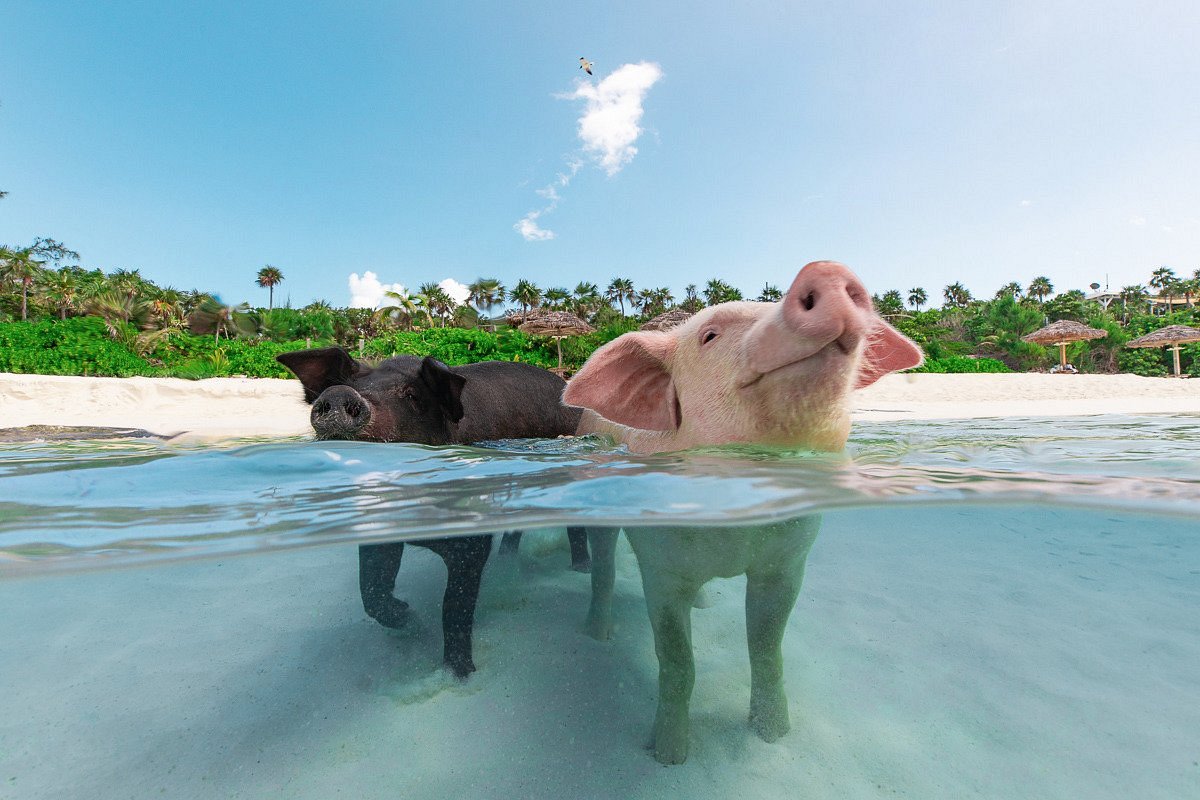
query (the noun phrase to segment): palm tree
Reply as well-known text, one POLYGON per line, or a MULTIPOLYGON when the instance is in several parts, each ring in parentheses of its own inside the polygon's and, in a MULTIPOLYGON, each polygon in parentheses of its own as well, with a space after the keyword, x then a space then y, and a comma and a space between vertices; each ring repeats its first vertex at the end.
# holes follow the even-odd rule
POLYGON ((908 298, 908 304, 918 311, 920 311, 921 306, 927 302, 928 298, 926 291, 923 288, 917 287, 909 290, 908 298))
POLYGON ((571 298, 571 293, 565 288, 557 287, 553 287, 547 289, 544 293, 543 298, 548 308, 552 310, 560 310, 564 309, 571 298))
POLYGON ((279 269, 269 264, 259 270, 256 279, 256 283, 261 287, 269 288, 269 304, 268 311, 273 310, 273 291, 274 287, 283 281, 284 277, 279 269))
POLYGON ((108 284, 114 290, 127 295, 131 300, 143 291, 145 282, 140 275, 140 270, 129 270, 121 268, 114 271, 108 275, 108 284))
POLYGON ((581 317, 588 318, 598 310, 604 302, 597 283, 579 282, 573 291, 574 297, 574 312, 581 317))
POLYGON ((1149 286, 1157 290, 1160 295, 1165 296, 1167 303, 1167 310, 1170 311, 1171 307, 1172 294, 1177 278, 1173 269, 1165 266, 1162 266, 1152 272, 1152 276, 1148 283, 1149 286))
POLYGON ((1130 313, 1137 313, 1145 308, 1148 297, 1148 293, 1145 287, 1141 285, 1130 285, 1124 287, 1120 290, 1119 297, 1122 303, 1123 315, 1127 322, 1130 313))
POLYGON ((383 306, 377 310, 376 315, 380 318, 392 319, 401 329, 410 329, 414 319, 421 310, 417 300, 408 292, 403 290, 399 291, 390 290, 383 293, 386 299, 392 301, 390 305, 383 306))
POLYGON ((435 283, 424 283, 418 289, 417 296, 428 312, 437 315, 441 321, 441 327, 445 327, 447 317, 451 316, 457 304, 442 287, 435 283))
POLYGON ((882 297, 872 296, 873 304, 877 312, 882 316, 886 318, 894 317, 902 314, 904 307, 903 298, 899 290, 888 290, 882 297))
POLYGON ((743 299, 741 292, 727 283, 718 279, 711 279, 707 283, 703 294, 708 305, 715 305, 726 302, 738 301, 743 299))
POLYGON ((757 299, 758 302, 779 302, 783 297, 783 292, 777 287, 767 283, 757 299))
POLYGON ((615 301, 619 303, 621 315, 625 317, 625 310, 624 303, 627 299, 632 300, 635 294, 634 286, 632 280, 625 278, 618 278, 614 277, 610 283, 606 290, 605 295, 610 302, 615 301))
POLYGON ((0 248, 0 277, 21 285, 21 317, 23 321, 28 319, 28 289, 43 272, 42 262, 34 260, 32 248, 26 248, 18 250, 11 250, 7 248, 0 248))
POLYGON ((1035 298, 1039 303, 1043 302, 1045 297, 1053 293, 1054 289, 1048 277, 1040 276, 1033 279, 1030 283, 1027 289, 1027 294, 1031 297, 1035 298))
POLYGON ((642 290, 642 314, 647 317, 654 317, 666 312, 673 303, 674 299, 668 287, 658 287, 642 290))
POLYGON ((946 286, 943 292, 946 305, 952 308, 965 308, 971 302, 972 298, 970 292, 959 282, 946 286))
POLYGON ((705 305, 698 295, 698 287, 694 284, 688 284, 685 288, 685 299, 681 304, 681 308, 692 313, 699 311, 705 305))
POLYGON ((509 300, 520 304, 522 308, 522 320, 524 321, 530 308, 535 308, 540 304, 542 297, 542 292, 534 283, 522 278, 509 293, 509 300))
POLYGON ((259 321, 245 302, 235 306, 223 303, 217 298, 209 297, 191 314, 191 326, 194 334, 206 330, 211 324, 214 334, 214 342, 218 341, 223 331, 227 339, 231 338, 231 333, 236 336, 251 336, 259 331, 259 321))
POLYGON ((481 277, 468 286, 468 293, 467 302, 475 306, 481 313, 486 312, 489 317, 493 308, 503 303, 506 293, 505 288, 498 279, 481 277))
POLYGON ((59 312, 60 319, 66 319, 68 311, 76 309, 79 292, 79 283, 74 273, 66 268, 51 272, 47 272, 42 281, 42 285, 46 298, 52 302, 59 312))
POLYGON ((995 296, 997 300, 1003 297, 1010 297, 1019 300, 1022 294, 1022 287, 1018 282, 1012 281, 1000 287, 995 296))

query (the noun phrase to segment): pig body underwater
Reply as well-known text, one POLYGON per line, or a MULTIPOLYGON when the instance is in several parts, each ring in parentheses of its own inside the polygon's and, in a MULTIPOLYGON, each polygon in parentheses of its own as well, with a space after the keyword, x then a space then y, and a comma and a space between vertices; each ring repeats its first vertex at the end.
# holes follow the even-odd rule
MULTIPOLYGON (((311 408, 311 421, 318 438, 429 444, 461 444, 498 439, 555 437, 576 432, 582 411, 561 405, 564 382, 559 376, 526 363, 486 362, 451 368, 431 357, 398 356, 373 366, 357 361, 344 350, 336 347, 283 353, 277 359, 300 379, 311 408)), ((435 551, 447 564, 447 582, 442 615, 445 664, 461 679, 475 670, 472 654, 473 619, 483 570, 491 551, 492 534, 424 539, 411 542, 435 551)), ((360 591, 365 611, 386 627, 401 627, 407 620, 408 606, 392 594, 403 555, 404 542, 359 546, 360 591)), ((589 568, 585 531, 581 528, 569 528, 573 567, 583 572, 589 568)), ((520 531, 505 534, 502 550, 516 549, 520 531)))
MULTIPOLYGON (((595 352, 568 385, 563 402, 594 411, 614 426, 585 415, 584 425, 611 434, 640 454, 738 442, 766 443, 833 451, 843 448, 850 429, 848 394, 889 372, 916 366, 923 360, 920 348, 874 314, 869 294, 848 268, 833 262, 813 262, 799 272, 782 301, 774 304, 739 302, 708 307, 672 331, 627 333, 595 352)), ((626 528, 639 565, 659 663, 659 696, 652 737, 653 755, 663 763, 681 763, 687 758, 689 734, 688 706, 694 682, 690 612, 696 592, 710 579, 745 574, 747 634, 751 671, 749 726, 764 739, 772 742, 790 730, 788 707, 783 683, 782 638, 801 586, 806 559, 821 522, 812 515, 786 522, 719 531, 677 526, 626 528)), ((599 639, 609 634, 617 529, 590 529, 593 595, 585 630, 599 639)))

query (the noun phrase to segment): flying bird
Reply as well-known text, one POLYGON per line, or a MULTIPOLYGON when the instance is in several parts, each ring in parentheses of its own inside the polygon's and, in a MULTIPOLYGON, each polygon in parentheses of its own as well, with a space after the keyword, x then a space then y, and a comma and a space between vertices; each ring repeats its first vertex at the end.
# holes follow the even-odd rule
POLYGON ((580 64, 580 68, 585 70, 588 75, 592 75, 592 62, 588 61, 585 57, 580 57, 579 60, 580 64))

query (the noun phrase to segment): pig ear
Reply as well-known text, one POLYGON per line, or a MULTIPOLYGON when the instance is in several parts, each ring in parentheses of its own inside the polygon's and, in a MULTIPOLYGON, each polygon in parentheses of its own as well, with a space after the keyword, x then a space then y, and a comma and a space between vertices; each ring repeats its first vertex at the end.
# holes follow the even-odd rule
POLYGON ((596 351, 569 382, 563 396, 564 403, 589 409, 614 422, 644 430, 674 430, 680 425, 681 414, 668 364, 676 349, 676 339, 668 333, 654 332, 626 333, 596 351))
POLYGON ((323 348, 288 352, 276 355, 276 360, 295 374, 305 388, 305 400, 310 404, 326 389, 334 385, 344 384, 366 368, 353 359, 345 349, 338 347, 323 348))
POLYGON ((424 357, 419 372, 421 378, 431 390, 438 405, 449 419, 456 423, 462 420, 465 413, 461 401, 461 393, 466 381, 464 377, 453 372, 442 362, 431 357, 424 357))
POLYGON ((871 334, 863 357, 855 389, 862 388, 870 385, 888 373, 911 368, 920 365, 923 361, 923 354, 920 348, 910 339, 882 320, 876 320, 876 327, 871 334))

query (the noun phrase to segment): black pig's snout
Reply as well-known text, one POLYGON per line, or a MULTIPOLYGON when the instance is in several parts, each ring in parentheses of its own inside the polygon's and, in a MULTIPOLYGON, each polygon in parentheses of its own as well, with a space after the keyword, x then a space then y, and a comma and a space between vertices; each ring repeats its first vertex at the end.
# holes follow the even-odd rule
POLYGON ((369 405, 359 393, 347 386, 336 386, 328 389, 319 396, 312 406, 311 420, 318 437, 325 439, 342 438, 352 438, 370 422, 371 414, 369 405))

